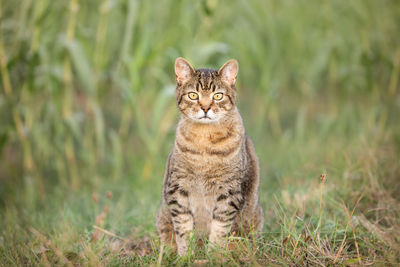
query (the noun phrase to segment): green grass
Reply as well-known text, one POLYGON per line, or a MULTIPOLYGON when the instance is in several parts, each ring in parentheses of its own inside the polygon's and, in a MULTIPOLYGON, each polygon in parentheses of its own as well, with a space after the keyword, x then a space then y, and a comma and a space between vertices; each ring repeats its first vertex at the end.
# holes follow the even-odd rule
POLYGON ((221 264, 221 254, 227 265, 287 265, 291 266, 366 265, 397 266, 400 262, 400 85, 400 4, 396 1, 355 0, 351 1, 217 1, 158 1, 86 0, 53 1, 49 0, 22 1, 0 0, 0 266, 31 265, 53 266, 58 265, 162 265, 221 264), (257 240, 235 240, 239 248, 233 251, 196 249, 194 254, 179 258, 166 248, 161 252, 154 225, 154 217, 160 201, 164 165, 173 141, 178 115, 175 103, 173 63, 177 56, 184 56, 196 67, 218 67, 231 57, 239 60, 238 103, 248 134, 253 139, 261 166, 260 200, 265 212, 264 234, 257 240), (328 174, 324 183, 319 180, 322 173, 328 174))

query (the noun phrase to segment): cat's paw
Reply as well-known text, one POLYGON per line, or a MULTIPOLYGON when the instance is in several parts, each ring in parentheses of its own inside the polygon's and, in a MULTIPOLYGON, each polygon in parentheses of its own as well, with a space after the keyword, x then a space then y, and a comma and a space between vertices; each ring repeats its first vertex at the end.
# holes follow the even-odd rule
POLYGON ((177 249, 178 255, 182 257, 183 256, 187 254, 188 249, 187 245, 178 245, 177 249))

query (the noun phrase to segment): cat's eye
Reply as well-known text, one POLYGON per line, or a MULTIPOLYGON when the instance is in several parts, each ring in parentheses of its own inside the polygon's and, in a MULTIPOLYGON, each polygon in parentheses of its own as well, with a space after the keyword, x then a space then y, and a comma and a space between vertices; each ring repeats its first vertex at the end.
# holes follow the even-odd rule
POLYGON ((194 92, 190 92, 189 94, 188 92, 188 97, 193 100, 197 100, 199 96, 198 95, 198 94, 194 92))
POLYGON ((218 100, 217 101, 222 99, 223 97, 223 93, 217 93, 213 95, 214 100, 218 100))

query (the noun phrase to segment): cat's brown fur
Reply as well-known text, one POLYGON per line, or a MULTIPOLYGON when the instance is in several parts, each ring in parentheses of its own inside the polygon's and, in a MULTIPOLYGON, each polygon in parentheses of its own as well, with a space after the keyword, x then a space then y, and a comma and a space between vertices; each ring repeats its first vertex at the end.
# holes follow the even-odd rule
POLYGON ((249 234, 250 230, 256 233, 262 231, 263 221, 263 213, 258 201, 259 171, 258 160, 251 140, 246 135, 241 117, 236 106, 236 92, 235 85, 238 65, 236 60, 229 60, 219 71, 206 69, 194 70, 187 61, 179 57, 174 65, 178 84, 176 90, 177 102, 181 117, 176 132, 175 142, 167 161, 162 194, 162 203, 156 219, 156 226, 162 242, 175 247, 180 255, 186 254, 188 246, 188 241, 194 230, 207 236, 212 243, 222 245, 226 237, 231 234, 238 233, 249 234), (197 94, 198 99, 191 99, 188 94, 192 92, 197 94), (223 97, 219 100, 213 98, 216 93, 222 93, 223 97))

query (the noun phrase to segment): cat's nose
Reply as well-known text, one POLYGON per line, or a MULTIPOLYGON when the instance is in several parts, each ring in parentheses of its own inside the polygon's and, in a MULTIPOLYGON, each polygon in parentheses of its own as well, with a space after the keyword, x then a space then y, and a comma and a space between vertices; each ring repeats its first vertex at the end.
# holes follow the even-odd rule
POLYGON ((201 108, 206 114, 210 108, 210 106, 202 106, 201 108))

